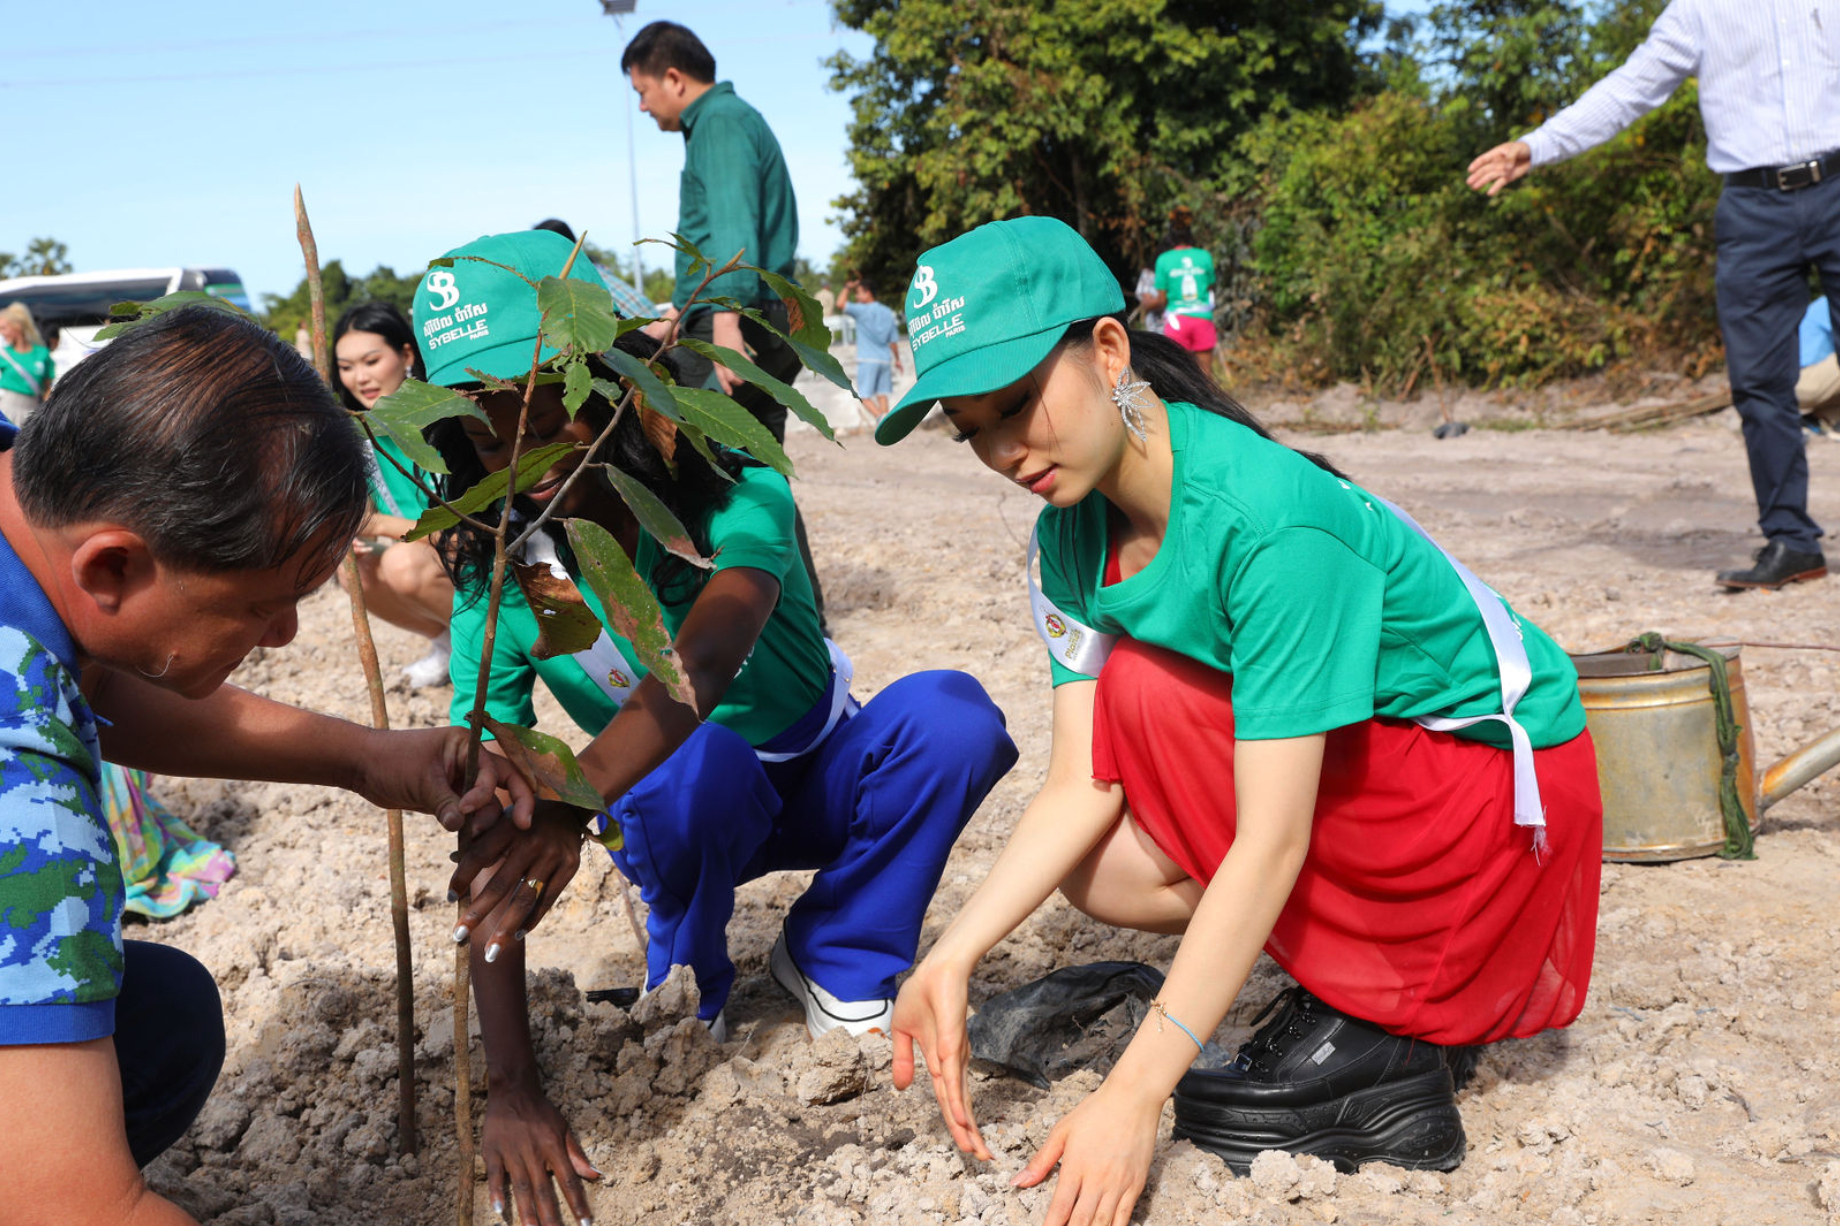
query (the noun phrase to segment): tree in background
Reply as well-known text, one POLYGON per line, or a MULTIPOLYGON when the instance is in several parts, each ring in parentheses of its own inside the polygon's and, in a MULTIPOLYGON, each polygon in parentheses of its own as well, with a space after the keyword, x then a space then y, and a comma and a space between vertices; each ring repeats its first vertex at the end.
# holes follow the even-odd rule
POLYGON ((888 286, 904 285, 918 251, 989 220, 1028 214, 1058 215, 1074 226, 1127 282, 1151 258, 1169 206, 1229 185, 1233 143, 1267 114, 1345 107, 1363 79, 1358 47, 1380 22, 1381 6, 1373 0, 1241 0, 1230 5, 1208 0, 833 0, 839 23, 874 36, 875 48, 865 60, 841 52, 829 60, 834 86, 852 95, 851 163, 860 188, 840 200, 848 266, 888 286))
POLYGON ((61 275, 74 271, 68 259, 68 247, 62 242, 48 236, 31 239, 23 256, 16 256, 9 252, 0 252, 0 278, 42 275, 61 275))
POLYGON ((1257 184, 1254 260, 1264 328, 1251 345, 1253 364, 1312 383, 1350 377, 1393 392, 1433 379, 1525 385, 1598 371, 1624 359, 1670 363, 1690 375, 1702 374, 1720 358, 1712 284, 1712 215, 1720 185, 1705 165, 1705 139, 1692 84, 1613 141, 1489 201, 1464 187, 1461 171, 1477 152, 1527 132, 1624 61, 1645 36, 1665 0, 1582 6, 1527 0, 1455 0, 1434 7, 1423 24, 1395 39, 1385 86, 1342 113, 1272 116, 1239 149, 1257 184))
MULTIPOLYGON (((421 271, 399 277, 390 266, 379 266, 363 278, 354 279, 345 272, 340 261, 335 259, 324 265, 322 271, 326 317, 335 323, 346 309, 370 301, 386 302, 396 306, 406 318, 412 314, 413 294, 419 282, 421 271)), ((311 316, 308 285, 305 277, 289 295, 264 294, 262 322, 283 337, 291 340, 311 316)))

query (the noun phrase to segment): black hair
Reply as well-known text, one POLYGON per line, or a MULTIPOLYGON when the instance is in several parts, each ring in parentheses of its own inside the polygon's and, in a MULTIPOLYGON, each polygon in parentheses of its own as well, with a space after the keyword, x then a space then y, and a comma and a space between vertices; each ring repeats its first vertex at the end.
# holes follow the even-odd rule
POLYGON ((623 51, 620 63, 621 73, 628 74, 635 68, 649 76, 660 77, 669 69, 674 68, 689 79, 701 83, 713 83, 716 78, 716 61, 699 38, 685 26, 671 21, 659 20, 650 23, 641 29, 623 51))
MULTIPOLYGON (((675 437, 674 473, 646 435, 638 413, 629 408, 593 462, 609 463, 638 480, 664 503, 685 527, 699 551, 707 552, 710 546, 703 524, 709 512, 725 504, 732 489, 731 479, 754 462, 745 455, 710 444, 723 473, 716 472, 679 432, 675 437)), ((491 536, 462 523, 440 534, 437 545, 456 588, 470 604, 487 594, 495 544, 491 536)), ((449 418, 427 428, 426 437, 440 452, 450 472, 438 479, 440 495, 450 503, 487 474, 464 430, 461 418, 449 418)), ((663 552, 648 581, 664 600, 675 603, 689 596, 707 575, 675 556, 663 552)), ((577 414, 600 431, 612 418, 614 405, 598 392, 592 392, 577 414)), ((616 347, 645 359, 657 352, 658 342, 638 331, 622 335, 616 347)), ((514 516, 529 521, 539 513, 535 505, 519 497, 513 504, 514 516)), ((619 377, 597 357, 587 361, 596 378, 612 381, 619 377)), ((486 524, 496 523, 495 510, 477 515, 486 524)), ((567 546, 557 530, 558 549, 566 555, 567 546)), ((597 474, 588 474, 580 480, 605 480, 597 474)))
POLYGON ((1161 249, 1167 250, 1182 246, 1197 246, 1192 229, 1192 211, 1184 206, 1176 206, 1169 215, 1169 226, 1163 238, 1161 249))
POLYGON ((328 567, 347 550, 367 512, 367 462, 362 438, 318 374, 289 344, 245 318, 207 306, 168 311, 128 331, 69 371, 23 428, 14 447, 14 484, 21 506, 32 523, 50 528, 106 519, 140 534, 160 562, 197 573, 267 569, 302 559, 306 574, 328 567))
POLYGON ((572 243, 576 242, 576 235, 570 226, 559 218, 548 218, 537 223, 530 228, 534 230, 540 230, 555 233, 572 243))
POLYGON ((860 277, 857 281, 858 288, 869 293, 872 298, 877 297, 877 291, 875 283, 872 279, 865 277, 860 277))
MULTIPOLYGON (((369 301, 348 308, 340 317, 334 329, 332 340, 333 346, 349 332, 359 332, 377 335, 395 351, 400 352, 406 347, 411 355, 411 375, 418 380, 425 377, 424 362, 410 322, 394 304, 380 301, 369 301)), ((363 407, 335 376, 335 389, 340 401, 347 410, 353 412, 363 411, 363 407)))
MULTIPOLYGON (((1187 402, 1204 411, 1232 420, 1267 440, 1277 441, 1255 416, 1229 394, 1197 364, 1190 352, 1161 334, 1128 329, 1131 368, 1161 400, 1187 402)), ((1098 318, 1070 324, 1060 344, 1075 347, 1090 346, 1098 318)), ((1334 477, 1346 479, 1346 475, 1321 454, 1291 448, 1334 477)), ((1124 315, 1104 316, 1124 325, 1124 315)))

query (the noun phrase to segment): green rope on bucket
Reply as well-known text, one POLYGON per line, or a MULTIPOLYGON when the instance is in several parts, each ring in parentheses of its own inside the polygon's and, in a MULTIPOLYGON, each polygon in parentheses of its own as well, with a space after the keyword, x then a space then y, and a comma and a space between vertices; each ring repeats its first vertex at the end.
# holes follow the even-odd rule
POLYGON ((1736 723, 1726 659, 1722 653, 1695 643, 1666 640, 1660 632, 1648 632, 1631 641, 1624 650, 1629 653, 1648 653, 1652 655, 1651 669, 1658 671, 1663 667, 1663 654, 1669 650, 1700 659, 1708 665, 1709 689, 1714 702, 1717 739, 1722 761, 1719 796, 1726 841, 1718 854, 1721 858, 1733 860, 1755 860, 1754 839, 1737 787, 1740 726, 1736 723))

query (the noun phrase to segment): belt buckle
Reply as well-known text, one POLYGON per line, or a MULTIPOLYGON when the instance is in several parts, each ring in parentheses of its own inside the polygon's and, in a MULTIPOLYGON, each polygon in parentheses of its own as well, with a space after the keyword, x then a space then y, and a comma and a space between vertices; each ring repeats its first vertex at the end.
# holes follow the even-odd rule
POLYGON ((1781 168, 1776 171, 1777 189, 1785 192, 1798 190, 1822 181, 1823 173, 1820 159, 1813 159, 1790 167, 1781 168))

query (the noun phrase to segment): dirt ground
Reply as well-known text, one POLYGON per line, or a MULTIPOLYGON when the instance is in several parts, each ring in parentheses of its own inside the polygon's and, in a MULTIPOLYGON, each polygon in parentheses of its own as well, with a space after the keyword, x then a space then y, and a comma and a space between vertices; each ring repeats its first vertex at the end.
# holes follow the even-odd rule
MULTIPOLYGON (((1469 1159, 1448 1176, 1376 1167, 1340 1177, 1323 1163, 1268 1154, 1245 1180, 1184 1142, 1163 1145, 1136 1220, 1147 1223, 1833 1223, 1840 1211, 1840 785, 1820 780, 1770 812, 1755 862, 1605 867, 1595 979, 1585 1013, 1570 1030, 1490 1048, 1461 1102, 1469 1159)), ((765 966, 782 915, 804 878, 785 874, 744 887, 730 935, 740 973, 724 1047, 666 1004, 642 1022, 581 993, 642 982, 642 966, 608 861, 593 846, 567 898, 531 941, 535 1031, 553 1095, 608 1178, 590 1192, 597 1221, 612 1223, 1015 1224, 1038 1221, 1048 1195, 1007 1186, 1054 1119, 1095 1083, 1081 1073, 1044 1092, 980 1069, 973 1098, 997 1158, 986 1169, 956 1155, 926 1091, 892 1092, 886 1039, 809 1041, 765 966)), ((382 816, 349 796, 303 787, 164 781, 160 794, 238 856, 242 869, 220 898, 173 922, 129 933, 189 949, 217 974, 229 1019, 229 1062, 202 1120, 151 1172, 155 1185, 211 1224, 433 1223, 451 1219, 456 1153, 451 1124, 452 909, 442 901, 450 842, 428 818, 411 818, 408 843, 417 992, 422 1153, 397 1156, 390 934, 382 816)), ((1729 412, 1646 437, 1499 428, 1434 442, 1424 405, 1374 410, 1342 391, 1305 405, 1268 404, 1273 420, 1393 421, 1403 428, 1306 438, 1370 487, 1395 499, 1571 651, 1612 647, 1639 632, 1840 645, 1840 580, 1772 594, 1720 595, 1708 576, 1756 547, 1743 451, 1729 412)), ((891 452, 854 437, 840 450, 805 432, 790 442, 836 638, 856 661, 859 697, 918 667, 954 666, 978 675, 1006 713, 1023 756, 962 837, 931 912, 923 949, 978 882, 1044 771, 1048 737, 1046 669, 1027 614, 1021 555, 1035 506, 934 430, 891 452)), ((366 713, 342 593, 327 589, 307 600, 298 642, 250 661, 236 680, 276 697, 361 719, 366 713)), ((1770 761, 1840 721, 1840 654, 1757 649, 1744 656, 1760 760, 1770 761)), ((1055 899, 991 956, 973 981, 978 1000, 1064 965, 1120 957, 1167 965, 1173 941, 1108 931, 1055 899)), ((1840 444, 1810 445, 1815 516, 1840 526, 1840 444)), ((395 692, 391 714, 403 726, 445 719, 448 691, 395 692)), ((1222 1033, 1227 1039, 1284 981, 1263 961, 1222 1033)), ((1458 415, 1508 428, 1531 424, 1533 413, 1469 399, 1458 415)), ((420 654, 407 634, 378 630, 389 672, 420 654)), ((551 703, 545 725, 575 735, 551 703)))

